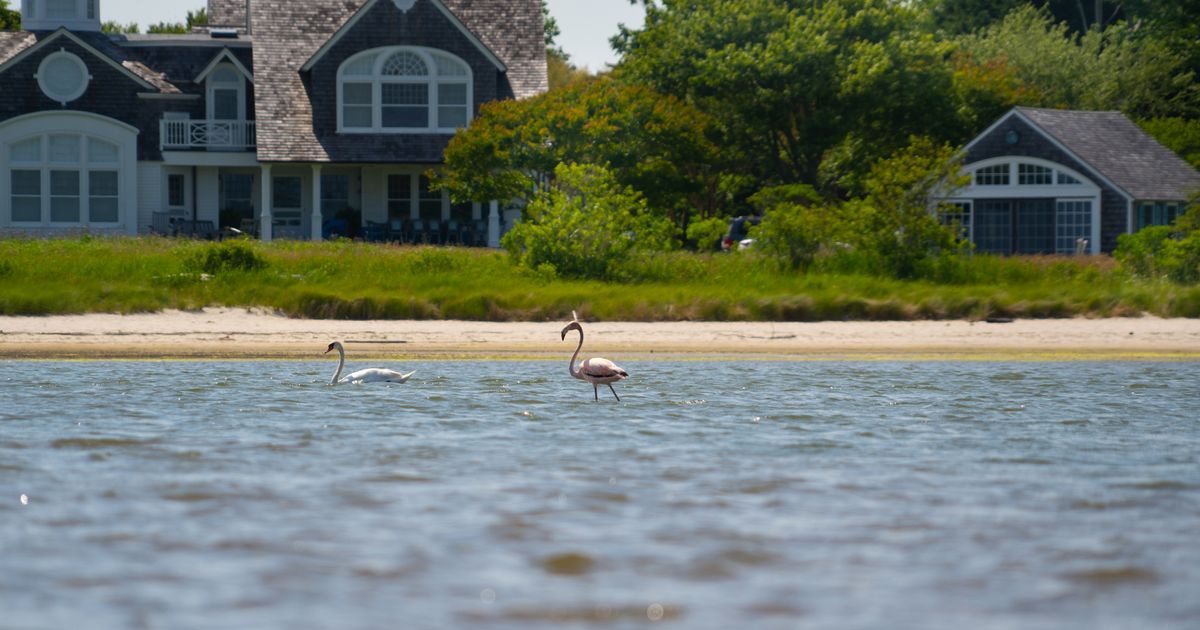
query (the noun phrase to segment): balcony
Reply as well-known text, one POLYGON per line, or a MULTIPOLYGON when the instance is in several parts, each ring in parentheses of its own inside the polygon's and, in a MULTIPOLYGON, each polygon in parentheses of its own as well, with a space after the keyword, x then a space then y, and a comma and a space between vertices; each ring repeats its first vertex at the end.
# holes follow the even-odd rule
POLYGON ((162 119, 160 123, 160 142, 162 150, 187 150, 194 149, 220 151, 234 151, 255 149, 256 143, 256 127, 254 121, 194 120, 174 120, 162 119))

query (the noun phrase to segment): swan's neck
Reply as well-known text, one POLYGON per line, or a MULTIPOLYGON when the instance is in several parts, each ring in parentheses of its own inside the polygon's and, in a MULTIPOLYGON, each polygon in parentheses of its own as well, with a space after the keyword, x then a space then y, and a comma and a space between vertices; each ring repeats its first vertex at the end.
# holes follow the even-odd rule
POLYGON ((576 362, 577 357, 582 347, 584 336, 582 329, 578 329, 579 335, 579 342, 575 351, 570 360, 569 367, 569 371, 572 376, 578 379, 583 379, 581 372, 577 369, 576 362))
POLYGON ((339 354, 339 362, 330 384, 335 386, 338 382, 344 367, 345 359, 345 353, 343 348, 340 344, 335 347, 339 354))

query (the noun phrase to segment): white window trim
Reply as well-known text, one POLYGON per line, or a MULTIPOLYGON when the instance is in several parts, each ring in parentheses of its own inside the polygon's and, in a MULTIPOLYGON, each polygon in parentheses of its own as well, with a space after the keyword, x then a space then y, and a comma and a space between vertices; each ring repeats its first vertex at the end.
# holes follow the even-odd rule
POLYGON ((61 48, 59 51, 49 54, 40 62, 36 76, 39 87, 44 95, 64 106, 82 96, 87 90, 94 77, 90 73, 85 63, 77 56, 61 48), (84 79, 76 90, 68 95, 58 94, 53 94, 46 82, 46 69, 49 63, 58 59, 64 59, 78 66, 84 79))
POLYGON ((963 166, 962 173, 970 176, 970 183, 961 189, 954 191, 955 198, 1024 198, 1072 197, 1079 198, 1100 197, 1101 189, 1092 179, 1064 165, 1039 158, 1019 156, 1004 156, 980 161, 963 166), (1047 167, 1052 169, 1051 184, 1033 185, 1019 183, 1018 163, 1047 167), (983 168, 992 167, 999 165, 1008 165, 1009 183, 1001 185, 979 185, 975 183, 975 172, 983 168), (1078 180, 1079 184, 1057 184, 1057 172, 1062 172, 1078 180))
MULTIPOLYGON (((137 129, 125 123, 92 113, 75 111, 53 111, 28 114, 0 122, 0 226, 49 229, 53 230, 86 227, 107 230, 119 229, 130 236, 137 233, 136 195, 137 191, 137 129), (44 181, 41 222, 12 222, 8 201, 11 197, 11 145, 38 135, 69 134, 95 138, 118 146, 117 162, 90 164, 86 161, 86 153, 81 155, 81 164, 71 166, 82 170, 114 170, 118 172, 118 216, 116 222, 67 224, 50 222, 48 181, 44 181)), ((49 156, 44 152, 37 168, 47 169, 49 156)), ((86 217, 87 205, 82 205, 80 218, 86 217)), ((81 187, 81 202, 88 192, 87 187, 81 187)), ((43 140, 43 151, 48 151, 47 140, 43 140)), ((81 186, 86 186, 86 179, 81 178, 81 186)), ((19 170, 25 165, 16 165, 19 170)))
POLYGON ((219 88, 227 89, 234 84, 225 82, 219 83, 214 79, 222 69, 229 69, 238 77, 237 84, 237 117, 233 120, 237 122, 246 122, 246 77, 237 67, 229 63, 221 63, 216 66, 206 79, 206 119, 211 122, 216 121, 215 114, 215 91, 219 88))
POLYGON ((336 99, 337 133, 351 135, 374 134, 455 134, 458 128, 437 127, 439 105, 437 86, 443 83, 465 84, 466 90, 466 120, 464 126, 469 126, 474 117, 474 82, 473 71, 467 62, 447 51, 415 46, 390 46, 363 51, 347 59, 338 69, 336 99), (427 106, 430 124, 423 128, 382 127, 382 86, 384 82, 427 85, 429 89, 429 102, 427 106), (370 77, 350 78, 349 83, 372 83, 372 127, 344 127, 344 85, 348 80, 343 74, 345 68, 361 57, 369 55, 378 55, 370 77), (404 51, 418 55, 430 70, 431 74, 423 80, 412 77, 400 77, 385 81, 381 80, 383 65, 392 54, 404 51), (433 55, 444 55, 463 65, 468 73, 464 76, 442 77, 437 74, 437 65, 433 55))
POLYGON ((163 190, 163 205, 173 214, 177 214, 181 211, 187 210, 190 206, 190 201, 191 193, 189 189, 190 177, 190 173, 185 170, 167 170, 165 174, 165 178, 163 190), (182 191, 183 201, 182 205, 177 205, 171 204, 170 193, 170 181, 172 177, 180 177, 182 180, 182 191))
MULTIPOLYGON (((120 149, 118 144, 118 161, 91 163, 88 158, 88 141, 93 139, 112 144, 109 140, 76 131, 68 131, 63 133, 44 133, 31 135, 8 142, 7 146, 37 137, 41 143, 41 159, 36 163, 31 162, 13 163, 10 154, 6 155, 8 167, 6 173, 11 185, 11 171, 16 170, 38 171, 40 178, 40 220, 35 222, 11 220, 11 225, 15 227, 27 227, 76 228, 88 227, 111 228, 119 226, 121 222, 120 211, 115 221, 91 221, 90 184, 91 173, 95 171, 118 172, 118 208, 122 197, 120 174, 121 170, 120 149), (78 193, 80 221, 53 221, 51 212, 53 193, 51 178, 51 171, 75 172, 79 175, 79 187, 78 193), (77 140, 80 160, 72 163, 51 162, 49 140, 52 135, 72 136, 77 140)), ((10 190, 6 202, 13 195, 10 190)))

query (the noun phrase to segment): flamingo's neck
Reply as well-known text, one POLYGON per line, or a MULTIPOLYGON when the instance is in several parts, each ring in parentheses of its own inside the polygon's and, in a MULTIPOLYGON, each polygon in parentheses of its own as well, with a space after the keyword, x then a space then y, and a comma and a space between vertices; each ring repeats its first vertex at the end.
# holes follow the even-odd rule
POLYGON ((572 377, 583 380, 581 372, 577 369, 576 362, 577 357, 582 347, 584 336, 582 328, 578 328, 579 336, 579 342, 575 351, 570 359, 569 370, 572 377))

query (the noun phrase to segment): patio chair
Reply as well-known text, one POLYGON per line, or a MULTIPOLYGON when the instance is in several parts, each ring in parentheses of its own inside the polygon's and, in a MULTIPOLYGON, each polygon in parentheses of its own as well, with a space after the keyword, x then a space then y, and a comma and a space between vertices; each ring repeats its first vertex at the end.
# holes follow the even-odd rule
POLYGON ((384 242, 389 240, 389 225, 385 222, 379 222, 367 221, 363 231, 363 240, 369 242, 384 242))

